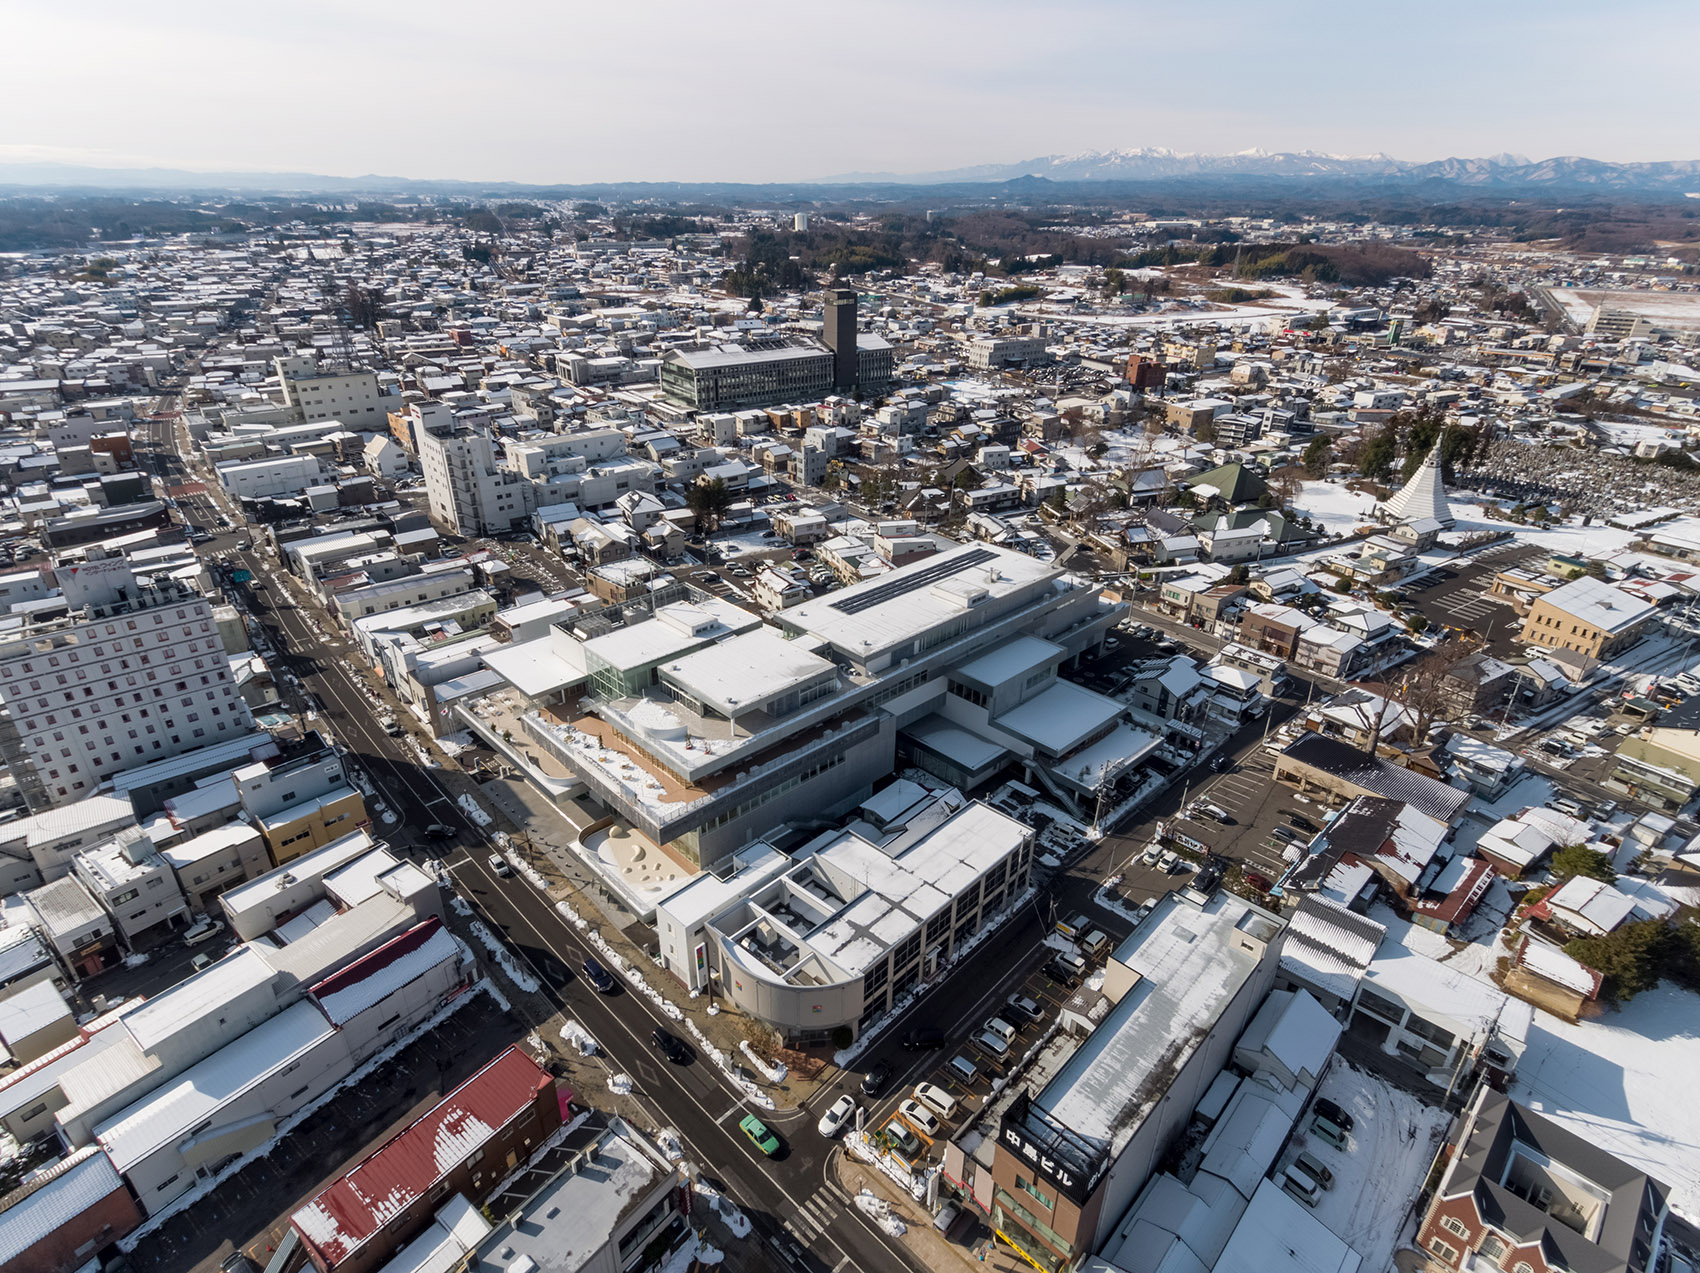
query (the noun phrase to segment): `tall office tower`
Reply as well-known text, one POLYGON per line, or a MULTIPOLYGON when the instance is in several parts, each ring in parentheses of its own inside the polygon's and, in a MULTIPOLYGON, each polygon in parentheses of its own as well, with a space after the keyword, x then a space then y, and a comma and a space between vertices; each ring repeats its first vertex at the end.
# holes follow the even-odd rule
POLYGON ((825 309, 823 335, 825 344, 834 352, 834 386, 846 390, 858 382, 857 321, 857 292, 850 288, 833 288, 828 291, 825 309))

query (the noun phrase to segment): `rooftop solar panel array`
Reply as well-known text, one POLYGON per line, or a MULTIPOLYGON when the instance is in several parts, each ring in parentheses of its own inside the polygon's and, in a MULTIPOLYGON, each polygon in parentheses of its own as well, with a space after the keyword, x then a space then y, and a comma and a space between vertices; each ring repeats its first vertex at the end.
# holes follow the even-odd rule
POLYGON ((903 570, 898 577, 879 584, 840 601, 830 602, 832 608, 844 614, 857 614, 950 577, 973 566, 996 560, 998 554, 983 548, 975 549, 915 568, 903 570))

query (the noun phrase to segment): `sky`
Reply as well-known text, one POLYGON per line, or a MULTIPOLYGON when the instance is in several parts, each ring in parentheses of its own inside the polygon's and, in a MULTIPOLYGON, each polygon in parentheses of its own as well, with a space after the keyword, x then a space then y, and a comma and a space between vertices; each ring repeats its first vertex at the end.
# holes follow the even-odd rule
POLYGON ((0 120, 0 161, 573 183, 622 180, 799 181, 850 172, 927 172, 1098 149, 1147 147, 1220 154, 1255 148, 1429 159, 1509 153, 1630 161, 1695 158, 1692 52, 1700 35, 1700 5, 1680 1, 1432 0, 1416 3, 1129 0, 889 0, 685 2, 291 0, 290 4, 0 0, 7 84, 0 120))

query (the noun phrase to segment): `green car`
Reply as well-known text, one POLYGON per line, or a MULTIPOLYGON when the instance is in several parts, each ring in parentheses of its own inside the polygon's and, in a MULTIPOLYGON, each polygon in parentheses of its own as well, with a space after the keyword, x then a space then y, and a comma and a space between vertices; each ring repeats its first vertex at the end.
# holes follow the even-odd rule
POLYGON ((769 1157, 773 1155, 780 1149, 780 1140, 763 1122, 753 1115, 747 1115, 739 1123, 740 1128, 756 1147, 769 1157))

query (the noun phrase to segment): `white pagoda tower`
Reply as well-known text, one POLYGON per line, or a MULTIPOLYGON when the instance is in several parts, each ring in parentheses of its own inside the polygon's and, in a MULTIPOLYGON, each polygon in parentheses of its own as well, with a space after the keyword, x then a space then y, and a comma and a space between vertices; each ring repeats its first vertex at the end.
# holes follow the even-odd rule
POLYGON ((1449 506, 1443 484, 1441 451, 1444 433, 1436 441, 1431 452, 1403 488, 1384 503, 1382 511, 1391 522, 1402 524, 1433 518, 1445 528, 1451 528, 1456 523, 1449 506))

